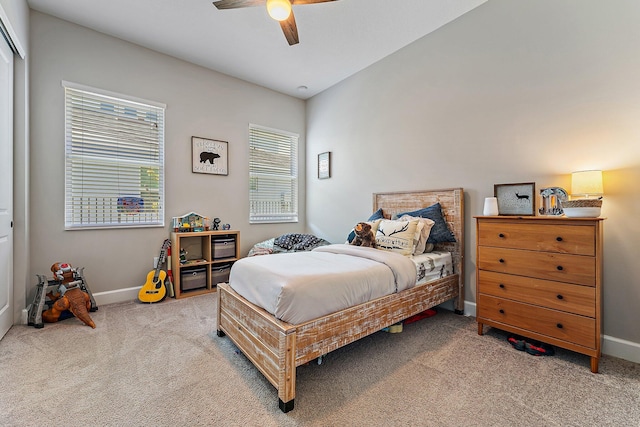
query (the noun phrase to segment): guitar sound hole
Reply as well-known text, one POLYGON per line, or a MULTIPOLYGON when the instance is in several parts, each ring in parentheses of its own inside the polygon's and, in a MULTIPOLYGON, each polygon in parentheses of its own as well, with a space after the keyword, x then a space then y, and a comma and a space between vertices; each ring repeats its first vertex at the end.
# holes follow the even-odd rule
POLYGON ((504 263, 505 262, 504 259, 499 259, 500 264, 501 263, 504 263))
POLYGON ((557 266, 557 270, 560 271, 564 270, 563 269, 563 267, 561 266, 557 266))
POLYGON ((505 285, 503 284, 499 284, 499 287, 503 289, 505 288, 505 285))
POLYGON ((503 233, 500 233, 499 236, 500 238, 504 238, 505 237, 503 233))
POLYGON ((504 314, 504 310, 502 309, 501 309, 498 311, 502 314, 504 314))
POLYGON ((562 237, 558 237, 555 239, 559 242, 563 241, 563 238, 562 237))
POLYGON ((559 294, 558 296, 557 294, 557 299, 562 300, 563 298, 563 296, 559 294))
POLYGON ((562 329, 563 327, 564 326, 560 323, 557 323, 557 328, 562 329))

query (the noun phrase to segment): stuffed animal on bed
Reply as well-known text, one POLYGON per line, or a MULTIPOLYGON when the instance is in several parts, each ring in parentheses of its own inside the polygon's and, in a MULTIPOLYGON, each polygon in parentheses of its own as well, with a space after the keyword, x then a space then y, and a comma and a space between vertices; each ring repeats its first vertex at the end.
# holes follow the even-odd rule
POLYGON ((351 245, 367 247, 376 248, 376 244, 375 237, 371 225, 365 222, 359 222, 354 226, 355 238, 352 240, 351 245))
POLYGON ((76 274, 76 270, 72 268, 70 264, 66 263, 54 263, 51 268, 55 280, 61 283, 59 290, 56 294, 48 293, 47 295, 53 302, 51 308, 42 313, 42 317, 44 321, 49 323, 64 319, 64 312, 68 310, 77 318, 87 325, 95 329, 96 325, 88 313, 91 307, 90 295, 80 289, 81 280, 77 280, 76 274))

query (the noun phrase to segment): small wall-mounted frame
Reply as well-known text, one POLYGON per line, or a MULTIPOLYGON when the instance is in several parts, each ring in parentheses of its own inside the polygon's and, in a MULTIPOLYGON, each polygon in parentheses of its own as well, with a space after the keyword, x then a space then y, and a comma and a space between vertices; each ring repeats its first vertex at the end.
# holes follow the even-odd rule
POLYGON ((326 152, 318 154, 318 179, 326 179, 331 177, 331 164, 330 166, 331 158, 331 152, 326 152))
POLYGON ((228 142, 213 139, 209 139, 193 136, 192 139, 192 173, 199 173, 219 175, 228 175, 228 142))
POLYGON ((498 184, 494 185, 494 195, 497 199, 499 215, 531 216, 535 216, 535 183, 517 183, 515 184, 498 184))

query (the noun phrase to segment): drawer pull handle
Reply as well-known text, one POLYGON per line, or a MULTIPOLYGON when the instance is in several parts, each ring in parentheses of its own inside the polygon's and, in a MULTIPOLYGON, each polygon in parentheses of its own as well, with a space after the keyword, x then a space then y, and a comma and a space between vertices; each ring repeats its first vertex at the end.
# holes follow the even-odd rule
POLYGON ((505 236, 503 233, 499 233, 499 237, 502 238, 506 237, 505 236))
POLYGON ((562 300, 563 299, 563 295, 559 294, 557 295, 557 299, 562 300))
POLYGON ((498 311, 502 314, 504 314, 504 310, 502 309, 501 309, 498 311))
POLYGON ((555 239, 559 242, 562 242, 563 240, 563 238, 562 237, 558 237, 555 239))
POLYGON ((501 263, 504 263, 505 261, 505 260, 501 258, 500 260, 499 258, 499 262, 501 263))
POLYGON ((499 287, 503 289, 505 288, 505 285, 501 283, 500 285, 499 283, 499 287))
POLYGON ((558 271, 562 271, 563 269, 563 267, 562 266, 558 266, 556 267, 558 271))
POLYGON ((564 326, 560 323, 557 323, 557 328, 562 329, 563 327, 564 326))

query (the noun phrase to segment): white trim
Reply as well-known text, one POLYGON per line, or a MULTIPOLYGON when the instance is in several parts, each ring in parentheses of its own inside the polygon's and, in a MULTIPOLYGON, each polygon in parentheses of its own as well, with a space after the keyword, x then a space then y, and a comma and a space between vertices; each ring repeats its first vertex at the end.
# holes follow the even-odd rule
POLYGON ((294 132, 273 128, 253 123, 249 123, 249 128, 248 126, 249 131, 253 128, 254 128, 269 132, 288 136, 291 137, 298 138, 299 141, 300 135, 294 132))
POLYGON ((464 311, 465 315, 470 316, 475 318, 476 316, 476 303, 474 302, 470 302, 465 300, 464 305, 464 311))
POLYGON ((0 28, 1 26, 0 33, 9 39, 7 41, 11 49, 14 53, 19 55, 21 59, 24 59, 26 54, 25 50, 21 44, 19 39, 12 26, 1 4, 0 5, 0 28))
POLYGON ((123 99, 132 102, 142 104, 151 105, 160 108, 166 109, 166 104, 158 102, 135 97, 128 95, 119 93, 96 88, 89 86, 67 81, 63 80, 62 79, 61 84, 63 87, 78 90, 95 94, 109 97, 117 99, 123 99))
POLYGON ((93 293, 94 298, 99 310, 100 306, 104 305, 127 302, 131 302, 133 300, 137 300, 139 291, 141 289, 141 285, 137 287, 134 287, 121 289, 110 291, 95 293, 93 293))
POLYGON ((603 336, 602 353, 605 354, 616 357, 636 363, 640 363, 640 344, 633 342, 605 335, 603 336))

